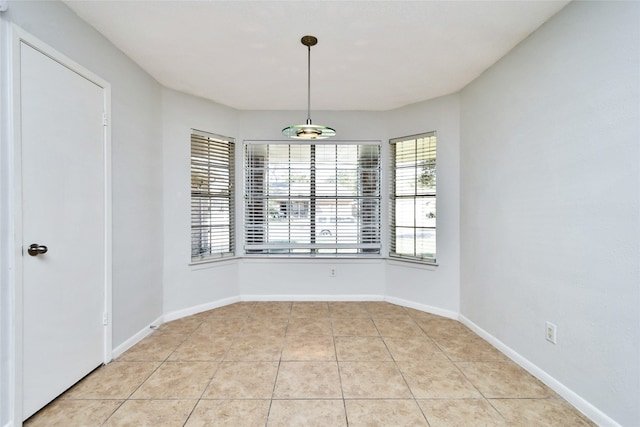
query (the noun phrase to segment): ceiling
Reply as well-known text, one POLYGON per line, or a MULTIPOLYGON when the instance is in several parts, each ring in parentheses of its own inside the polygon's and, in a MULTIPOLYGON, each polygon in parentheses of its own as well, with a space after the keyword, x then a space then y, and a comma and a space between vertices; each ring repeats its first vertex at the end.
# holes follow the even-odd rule
POLYGON ((318 37, 318 44, 311 48, 311 110, 365 110, 384 111, 459 91, 566 5, 568 1, 302 1, 153 1, 81 1, 64 2, 164 86, 241 110, 307 110, 307 48, 299 42, 303 35, 309 34, 318 37))

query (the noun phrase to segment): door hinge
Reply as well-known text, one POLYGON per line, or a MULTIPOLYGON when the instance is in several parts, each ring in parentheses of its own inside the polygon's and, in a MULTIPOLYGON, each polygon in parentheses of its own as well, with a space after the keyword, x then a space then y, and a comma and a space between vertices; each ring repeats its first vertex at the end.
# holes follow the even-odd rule
POLYGON ((109 319, 109 315, 106 311, 104 314, 103 312, 103 322, 102 320, 104 326, 108 325, 109 319))
POLYGON ((103 113, 103 126, 108 126, 108 117, 107 113, 103 113))

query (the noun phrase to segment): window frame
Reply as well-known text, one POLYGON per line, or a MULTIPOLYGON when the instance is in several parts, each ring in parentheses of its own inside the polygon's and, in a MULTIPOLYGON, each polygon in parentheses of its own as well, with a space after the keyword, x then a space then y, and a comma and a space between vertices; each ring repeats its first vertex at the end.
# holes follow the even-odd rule
MULTIPOLYGON (((394 260, 414 262, 426 265, 437 266, 437 224, 436 213, 433 212, 433 226, 417 225, 417 217, 416 206, 419 200, 432 199, 437 207, 437 131, 431 131, 418 134, 390 139, 389 176, 389 258, 394 260), (398 194, 397 187, 398 157, 396 148, 399 143, 405 143, 415 140, 416 152, 412 167, 404 166, 403 169, 414 169, 414 192, 410 194, 398 194), (398 200, 413 201, 414 208, 413 217, 413 226, 397 226, 398 215, 396 209, 398 200), (397 242, 396 235, 398 227, 413 230, 413 253, 397 252, 397 242), (418 233, 425 235, 428 230, 433 230, 433 256, 420 255, 416 252, 420 241, 423 245, 425 240, 419 240, 418 233), (429 173, 433 175, 434 184, 431 190, 418 190, 418 182, 420 173, 424 174, 427 167, 431 169, 429 173), (427 148, 425 152, 418 153, 418 139, 434 138, 426 144, 434 146, 427 148), (419 156, 433 150, 433 162, 421 164, 419 156)), ((410 163, 405 158, 405 163, 410 163)))
POLYGON ((190 140, 190 215, 191 249, 190 264, 198 264, 224 260, 235 257, 237 249, 235 223, 236 219, 235 192, 237 176, 235 172, 235 138, 225 136, 196 129, 191 129, 190 140), (225 224, 217 224, 223 232, 211 233, 216 227, 211 222, 221 222, 221 218, 229 221, 225 224), (220 206, 222 214, 212 214, 211 208, 215 201, 220 206), (212 250, 212 245, 221 240, 225 246, 217 250, 212 250), (202 232, 208 228, 210 237, 203 239, 202 232), (200 154, 200 159, 195 161, 195 153, 200 154), (205 241, 209 244, 208 252, 205 248, 205 241), (209 190, 202 190, 203 185, 209 190), (195 191, 199 184, 199 191, 195 191), (207 209, 211 214, 206 214, 207 209), (200 234, 199 238, 194 236, 200 234), (196 216, 200 221, 195 220, 196 216))
MULTIPOLYGON (((244 173, 243 192, 244 224, 243 257, 277 257, 312 258, 316 257, 359 258, 382 258, 383 241, 382 236, 382 168, 383 158, 381 141, 334 141, 328 142, 308 141, 275 141, 245 140, 244 145, 243 167, 244 173), (375 163, 375 195, 362 195, 359 189, 356 196, 343 197, 336 193, 328 196, 316 194, 321 192, 321 180, 314 175, 320 171, 312 166, 311 160, 307 169, 309 176, 309 194, 299 196, 299 200, 307 200, 310 218, 309 223, 309 242, 293 244, 291 231, 287 236, 288 240, 280 245, 268 241, 269 215, 273 208, 273 202, 270 209, 269 201, 276 201, 275 196, 259 192, 268 187, 269 177, 268 154, 262 159, 257 155, 249 156, 249 150, 256 146, 277 146, 293 147, 302 146, 357 146, 358 182, 357 186, 361 185, 364 178, 361 166, 363 146, 375 147, 376 156, 375 163), (335 200, 342 199, 358 200, 359 205, 356 248, 353 244, 338 243, 340 237, 336 237, 336 243, 326 244, 318 242, 321 230, 322 220, 327 220, 322 216, 320 207, 316 208, 320 200, 335 200), (360 211, 363 207, 362 201, 374 199, 373 220, 373 234, 368 235, 362 231, 364 226, 368 224, 361 220, 360 211), (262 202, 249 196, 250 190, 262 198, 262 202), (261 181, 263 185, 262 189, 251 188, 261 181), (363 243, 367 237, 372 243, 363 243), (253 161, 262 164, 252 164, 253 161), (346 252, 353 249, 356 252, 346 252), (250 220, 255 216, 257 220, 250 220)), ((339 215, 336 207, 335 219, 337 228, 343 218, 339 215)), ((295 200, 289 192, 289 200, 295 200)), ((291 162, 291 153, 287 160, 291 162)), ((287 181, 287 185, 291 185, 291 181, 287 181)))

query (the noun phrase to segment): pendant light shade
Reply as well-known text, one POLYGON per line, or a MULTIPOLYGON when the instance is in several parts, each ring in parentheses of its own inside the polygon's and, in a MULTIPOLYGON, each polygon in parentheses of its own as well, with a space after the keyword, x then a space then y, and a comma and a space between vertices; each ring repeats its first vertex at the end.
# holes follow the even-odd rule
POLYGON ((303 139, 307 140, 324 139, 337 135, 334 129, 325 126, 312 124, 310 113, 310 56, 311 46, 317 45, 317 38, 313 36, 308 35, 301 38, 301 43, 308 47, 308 92, 307 117, 306 124, 294 125, 284 128, 282 132, 286 136, 295 139, 303 139))

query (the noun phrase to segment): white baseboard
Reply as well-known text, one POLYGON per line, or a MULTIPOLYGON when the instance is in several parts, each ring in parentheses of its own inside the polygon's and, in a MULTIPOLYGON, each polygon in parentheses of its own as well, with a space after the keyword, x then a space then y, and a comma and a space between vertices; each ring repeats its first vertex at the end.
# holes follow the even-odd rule
POLYGON ((178 310, 165 314, 164 321, 167 322, 175 320, 192 315, 217 308, 232 304, 241 300, 241 297, 230 297, 227 298, 191 307, 184 309, 178 310))
POLYGON ((416 303, 414 302, 393 297, 385 297, 384 300, 390 303, 410 308, 429 313, 452 319, 458 320, 459 314, 453 311, 447 310, 432 306, 416 303))
POLYGON ((522 367, 553 390, 600 427, 621 427, 619 424, 590 403, 543 370, 493 336, 470 320, 463 315, 459 315, 459 320, 462 323, 499 350, 516 363, 522 367))
POLYGON ((379 295, 291 295, 287 294, 285 295, 243 295, 240 297, 242 301, 331 301, 335 302, 344 301, 383 301, 385 296, 379 295))
POLYGON ((135 334, 117 347, 113 349, 112 354, 112 359, 117 358, 134 345, 136 344, 153 332, 152 326, 160 326, 163 322, 164 316, 160 316, 160 317, 135 334))
POLYGON ((151 334, 156 327, 161 325, 166 322, 178 319, 202 312, 228 305, 239 301, 240 297, 232 297, 184 309, 171 312, 161 316, 117 347, 112 350, 112 358, 115 359, 146 337, 151 334))

